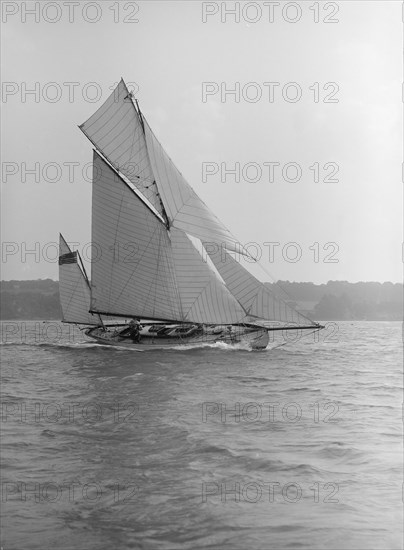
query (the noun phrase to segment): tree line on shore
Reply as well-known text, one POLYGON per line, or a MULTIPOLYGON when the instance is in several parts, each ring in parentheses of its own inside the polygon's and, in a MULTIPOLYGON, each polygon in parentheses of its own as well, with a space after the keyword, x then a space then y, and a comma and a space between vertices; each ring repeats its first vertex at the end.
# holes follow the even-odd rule
MULTIPOLYGON (((316 320, 401 320, 403 315, 403 285, 399 283, 383 282, 364 282, 350 283, 346 281, 330 281, 325 284, 318 285, 310 282, 299 282, 279 281, 275 284, 267 283, 268 287, 274 291, 291 305, 316 320)), ((46 320, 61 319, 61 312, 59 300, 59 282, 50 279, 40 280, 18 281, 1 281, 1 312, 0 319, 5 320, 33 320, 42 319, 46 320)))

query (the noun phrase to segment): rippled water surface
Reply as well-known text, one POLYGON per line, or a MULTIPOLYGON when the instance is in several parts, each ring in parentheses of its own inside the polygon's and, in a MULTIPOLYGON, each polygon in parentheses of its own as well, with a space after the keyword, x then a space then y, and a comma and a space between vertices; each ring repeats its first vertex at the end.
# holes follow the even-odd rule
POLYGON ((391 322, 339 323, 338 331, 329 329, 317 342, 310 336, 297 342, 256 353, 228 346, 148 352, 121 350, 89 344, 78 330, 56 324, 2 322, 2 428, 3 434, 2 549, 185 549, 208 548, 229 550, 298 548, 305 549, 402 549, 402 368, 400 324, 391 322))

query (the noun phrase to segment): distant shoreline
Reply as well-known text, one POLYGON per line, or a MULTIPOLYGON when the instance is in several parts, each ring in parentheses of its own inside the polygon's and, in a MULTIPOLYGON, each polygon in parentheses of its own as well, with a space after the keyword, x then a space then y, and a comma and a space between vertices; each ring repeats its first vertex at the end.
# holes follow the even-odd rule
MULTIPOLYGON (((308 282, 297 283, 286 281, 279 281, 275 283, 264 283, 274 294, 312 319, 324 321, 400 321, 403 317, 403 284, 387 282, 367 282, 349 283, 345 281, 330 281, 325 284, 316 284, 308 282)), ((59 300, 59 282, 51 279, 44 280, 12 281, 1 281, 1 300, 0 321, 59 321, 62 317, 59 300)))

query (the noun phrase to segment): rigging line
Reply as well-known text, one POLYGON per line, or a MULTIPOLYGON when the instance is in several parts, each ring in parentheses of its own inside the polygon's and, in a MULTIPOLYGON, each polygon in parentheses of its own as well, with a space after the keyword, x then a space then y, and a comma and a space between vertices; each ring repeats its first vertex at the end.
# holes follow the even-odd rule
MULTIPOLYGON (((123 155, 126 155, 131 148, 130 144, 116 159, 114 162, 110 161, 110 162, 116 169, 116 170, 120 171, 120 167, 119 160, 123 155)), ((86 136, 91 142, 91 143, 95 144, 94 141, 83 127, 86 123, 85 123, 79 127, 86 136)), ((124 112, 124 116, 119 119, 112 128, 109 128, 109 132, 110 132, 121 123, 125 116, 124 112)), ((116 145, 115 149, 109 150, 108 156, 111 156, 119 148, 122 142, 116 145)), ((106 143, 103 143, 103 149, 108 149, 109 145, 111 145, 116 137, 110 139, 112 140, 106 143)), ((120 132, 125 132, 126 128, 131 127, 131 120, 130 117, 126 125, 120 132)), ((141 179, 137 175, 133 174, 129 175, 135 177, 141 179)), ((133 134, 134 140, 136 136, 136 130, 133 134)), ((108 120, 109 123, 112 119, 111 117, 108 120)), ((119 108, 121 109, 123 105, 119 108)), ((134 148, 135 143, 133 143, 134 148)))
MULTIPOLYGON (((289 300, 296 301, 282 286, 279 282, 275 281, 275 277, 262 265, 262 263, 255 260, 255 262, 264 272, 267 275, 272 279, 274 285, 280 289, 286 296, 289 300)), ((269 292, 273 294, 276 299, 286 304, 285 300, 281 297, 277 297, 275 293, 271 292, 269 288, 265 287, 269 292)), ((296 310, 296 313, 304 318, 309 321, 313 321, 312 320, 299 311, 296 310)), ((287 304, 286 303, 287 307, 291 308, 292 307, 287 304)))
POLYGON ((79 269, 81 268, 82 272, 87 284, 91 292, 91 288, 90 281, 87 274, 83 261, 79 252, 78 250, 77 253, 77 254, 79 258, 81 266, 80 264, 79 269))
POLYGON ((104 155, 94 144, 94 151, 105 164, 117 175, 121 182, 123 182, 141 202, 152 212, 163 225, 167 225, 163 217, 147 198, 134 186, 126 176, 107 159, 104 155))
MULTIPOLYGON (((258 280, 261 286, 262 285, 266 292, 268 292, 275 301, 277 301, 279 305, 279 315, 281 315, 281 305, 285 305, 285 315, 287 318, 287 312, 286 308, 292 311, 292 319, 293 317, 293 313, 295 313, 308 321, 313 322, 311 319, 299 311, 293 309, 288 303, 287 305, 286 299, 276 295, 276 293, 267 287, 265 284, 258 280)), ((274 277, 258 260, 254 260, 256 265, 257 265, 273 280, 273 284, 283 292, 289 300, 296 302, 294 298, 288 294, 286 290, 277 282, 276 282, 274 277)), ((249 273, 250 273, 245 267, 244 269, 249 273)))
POLYGON ((211 263, 212 261, 212 266, 207 263, 207 264, 212 270, 215 275, 217 280, 222 284, 223 284, 228 292, 235 300, 240 306, 243 311, 245 315, 244 320, 250 315, 249 311, 250 311, 254 303, 257 299, 258 294, 254 295, 253 301, 250 305, 248 311, 241 302, 231 291, 227 285, 225 280, 222 276, 214 263, 211 259, 207 250, 202 241, 200 241, 203 249, 204 249, 208 259, 209 256, 211 263))
MULTIPOLYGON (((154 183, 156 187, 156 193, 159 199, 162 212, 163 216, 165 219, 166 228, 169 229, 170 225, 170 220, 166 211, 157 183, 156 179, 156 175, 154 174, 152 166, 149 152, 147 144, 145 128, 144 119, 143 115, 140 109, 139 104, 137 99, 133 99, 133 94, 128 93, 132 103, 133 107, 134 107, 142 127, 145 143, 146 154, 148 159, 151 171, 154 177, 154 183)), ((126 90, 127 88, 125 83, 126 90)))
MULTIPOLYGON (((275 309, 277 309, 279 319, 284 314, 287 319, 291 314, 292 319, 301 317, 313 324, 313 321, 302 314, 296 311, 279 296, 275 292, 260 281, 246 268, 227 251, 226 252, 227 256, 241 269, 244 271, 247 276, 253 280, 254 292, 254 298, 250 305, 250 309, 254 307, 254 303, 258 305, 259 296, 261 295, 261 299, 260 301, 263 308, 265 302, 269 298, 272 304, 273 314, 275 314, 275 309)), ((251 287, 250 282, 248 287, 251 287)))
MULTIPOLYGON (((133 104, 133 102, 131 102, 135 109, 136 115, 138 116, 142 129, 143 133, 142 135, 144 143, 144 147, 146 151, 147 156, 147 146, 145 138, 144 124, 141 116, 138 104, 138 100, 134 99, 136 103, 137 109, 133 104)), ((135 174, 134 175, 142 184, 144 189, 149 189, 153 184, 156 185, 155 180, 151 181, 151 178, 142 178, 135 174), (143 181, 150 181, 150 185, 144 185, 143 181)), ((136 132, 133 132, 133 138, 132 145, 128 148, 132 150, 130 156, 132 158, 134 156, 136 132)), ((128 92, 128 95, 124 99, 128 98, 133 99, 133 92, 128 92)), ((161 204, 161 199, 159 195, 157 189, 157 194, 161 204)), ((150 171, 152 172, 151 164, 149 158, 150 171)))
MULTIPOLYGON (((90 282, 85 268, 84 263, 79 252, 77 250, 77 254, 80 260, 81 265, 82 275, 84 276, 85 280, 90 291, 90 308, 91 306, 91 296, 92 290, 90 282)), ((104 326, 103 320, 102 319, 100 315, 98 313, 98 318, 101 325, 104 326)), ((95 316, 94 315, 90 313, 91 316, 95 316)), ((80 266, 77 267, 80 269, 80 266)))
MULTIPOLYGON (((190 311, 200 298, 207 297, 210 288, 213 297, 213 291, 216 295, 216 301, 218 308, 218 312, 224 317, 226 313, 226 307, 224 301, 230 295, 240 306, 246 317, 247 313, 246 310, 230 291, 220 274, 212 262, 212 265, 205 261, 201 252, 191 239, 189 237, 186 232, 183 232, 187 241, 195 252, 199 257, 200 261, 203 261, 214 278, 215 279, 208 279, 208 281, 195 298, 190 308, 190 311), (225 293, 220 296, 220 303, 219 300, 219 296, 217 293, 218 289, 214 287, 214 283, 219 284, 219 290, 223 287, 225 288, 225 293)), ((201 240, 199 238, 198 240, 201 246, 209 258, 209 256, 201 240)))
MULTIPOLYGON (((178 209, 177 203, 179 198, 174 195, 172 187, 168 187, 168 189, 164 190, 164 194, 171 193, 171 200, 176 209, 175 219, 188 207, 190 203, 195 197, 201 204, 211 215, 214 223, 219 227, 215 230, 218 236, 222 235, 221 239, 225 238, 234 245, 239 244, 243 254, 250 257, 255 260, 250 253, 245 250, 225 225, 218 218, 189 184, 163 147, 146 121, 147 126, 151 137, 156 145, 154 152, 155 156, 161 158, 161 169, 164 170, 164 176, 169 182, 170 178, 169 170, 172 170, 182 204, 178 209), (164 160, 166 156, 168 165, 164 160), (181 188, 184 183, 184 189, 181 188), (225 232, 225 237, 222 236, 225 232)), ((201 225, 192 224, 199 229, 206 227, 204 217, 201 217, 201 225)))

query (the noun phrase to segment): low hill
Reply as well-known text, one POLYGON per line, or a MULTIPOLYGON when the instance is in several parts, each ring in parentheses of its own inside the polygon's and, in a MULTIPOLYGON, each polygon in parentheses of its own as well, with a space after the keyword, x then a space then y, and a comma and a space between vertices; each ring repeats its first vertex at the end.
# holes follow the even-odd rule
MULTIPOLYGON (((285 281, 280 281, 276 284, 277 294, 301 311, 316 320, 401 320, 403 315, 403 285, 398 283, 384 282, 365 282, 351 283, 344 281, 330 281, 325 284, 316 285, 308 282, 300 283, 285 281)), ((43 280, 17 281, 1 281, 1 319, 14 320, 61 319, 61 313, 59 301, 59 283, 50 279, 43 280)), ((268 287, 275 289, 273 284, 267 283, 268 287)))

